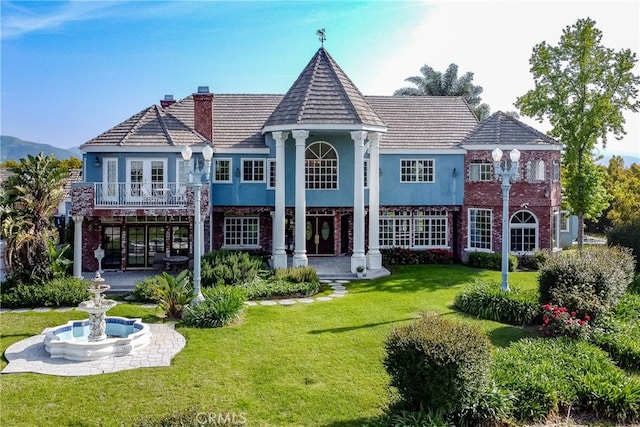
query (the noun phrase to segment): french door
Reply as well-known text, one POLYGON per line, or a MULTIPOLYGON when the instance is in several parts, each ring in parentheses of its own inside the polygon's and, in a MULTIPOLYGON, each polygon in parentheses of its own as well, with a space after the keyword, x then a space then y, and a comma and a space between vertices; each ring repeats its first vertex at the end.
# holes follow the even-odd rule
POLYGON ((166 159, 127 159, 127 192, 131 201, 140 201, 145 197, 160 194, 160 189, 165 189, 167 182, 167 163, 166 159))
POLYGON ((127 267, 142 268, 148 268, 153 266, 155 253, 165 253, 165 237, 164 226, 152 225, 140 225, 136 226, 129 226, 127 236, 127 267))

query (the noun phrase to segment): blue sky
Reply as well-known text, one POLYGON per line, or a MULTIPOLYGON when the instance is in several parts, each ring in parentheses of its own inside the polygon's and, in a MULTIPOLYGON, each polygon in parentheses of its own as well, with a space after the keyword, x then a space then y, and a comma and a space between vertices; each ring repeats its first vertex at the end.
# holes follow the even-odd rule
MULTIPOLYGON (((459 64, 459 74, 473 70, 476 83, 484 87, 483 100, 489 104, 492 112, 514 110, 513 101, 533 86, 528 63, 533 46, 541 41, 556 44, 563 28, 589 15, 603 32, 603 44, 614 49, 628 48, 640 53, 640 4, 636 1, 609 2, 543 1, 482 2, 372 1, 270 1, 248 2, 200 1, 182 2, 136 1, 56 1, 34 2, 1 1, 1 133, 61 147, 77 146, 158 101, 167 93, 181 99, 207 84, 213 93, 285 93, 320 45, 315 31, 326 27, 325 47, 365 95, 391 95, 395 89, 405 86, 404 78, 418 74, 423 63, 442 71, 451 63, 459 64)), ((622 141, 610 140, 606 152, 640 156, 640 114, 627 114, 627 137, 622 141)), ((525 122, 545 132, 549 126, 524 118, 525 122)))

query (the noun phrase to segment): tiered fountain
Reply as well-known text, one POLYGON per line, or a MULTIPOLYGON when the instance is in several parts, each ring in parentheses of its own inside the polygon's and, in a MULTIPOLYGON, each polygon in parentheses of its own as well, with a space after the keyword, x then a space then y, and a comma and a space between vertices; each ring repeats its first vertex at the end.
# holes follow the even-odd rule
POLYGON ((82 321, 70 321, 65 325, 53 328, 47 331, 45 337, 45 348, 50 354, 50 358, 63 358, 71 360, 86 361, 130 354, 136 350, 145 347, 149 344, 151 337, 149 326, 142 323, 140 319, 129 319, 121 317, 107 317, 106 312, 111 308, 116 305, 116 301, 104 298, 103 293, 111 287, 105 284, 98 270, 92 280, 92 284, 86 289, 94 295, 91 300, 81 302, 78 307, 81 310, 89 313, 89 319, 82 321))

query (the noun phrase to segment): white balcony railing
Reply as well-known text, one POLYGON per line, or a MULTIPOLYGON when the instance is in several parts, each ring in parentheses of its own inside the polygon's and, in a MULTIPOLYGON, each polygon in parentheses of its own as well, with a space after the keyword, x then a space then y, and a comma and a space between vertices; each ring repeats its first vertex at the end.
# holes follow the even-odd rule
POLYGON ((183 208, 187 207, 187 186, 175 183, 94 183, 94 205, 97 207, 110 207, 114 208, 129 207, 164 207, 183 208))

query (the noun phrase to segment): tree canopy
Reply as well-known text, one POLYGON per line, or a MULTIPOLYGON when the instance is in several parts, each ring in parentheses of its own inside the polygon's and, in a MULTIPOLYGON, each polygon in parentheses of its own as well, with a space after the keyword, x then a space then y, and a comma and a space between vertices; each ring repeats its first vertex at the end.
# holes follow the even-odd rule
POLYGON ((616 51, 601 44, 602 34, 596 27, 596 22, 588 18, 578 20, 574 25, 565 27, 557 47, 543 42, 535 46, 530 61, 535 87, 517 99, 516 105, 524 115, 536 118, 541 121, 546 117, 553 127, 549 133, 563 144, 563 163, 566 168, 564 178, 564 191, 570 208, 579 217, 578 244, 582 247, 584 218, 599 216, 607 206, 608 198, 603 183, 605 178, 595 165, 594 150, 599 142, 605 148, 609 132, 619 139, 625 134, 623 111, 627 109, 636 112, 640 109, 640 103, 637 99, 640 78, 631 72, 637 60, 636 55, 628 49, 616 51))
POLYGON ((400 96, 462 96, 472 108, 478 120, 483 120, 489 116, 490 109, 487 104, 481 103, 481 99, 480 95, 483 91, 482 87, 473 84, 473 73, 469 72, 458 78, 458 66, 452 63, 443 74, 426 65, 420 68, 421 75, 406 78, 405 81, 412 83, 416 87, 405 87, 395 91, 393 95, 400 96))

